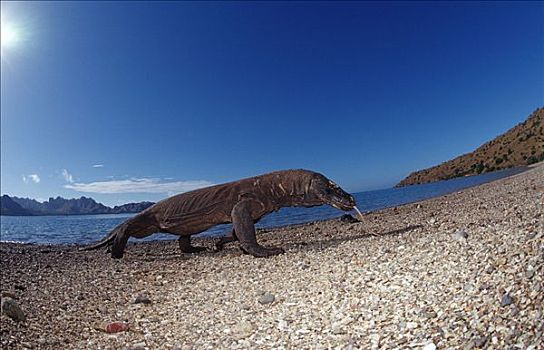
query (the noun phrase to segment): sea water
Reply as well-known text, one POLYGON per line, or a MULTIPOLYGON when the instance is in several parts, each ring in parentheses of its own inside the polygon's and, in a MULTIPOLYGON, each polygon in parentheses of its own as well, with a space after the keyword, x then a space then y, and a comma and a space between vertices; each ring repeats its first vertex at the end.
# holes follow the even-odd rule
MULTIPOLYGON (((105 215, 36 216, 0 216, 0 238, 2 242, 12 242, 54 244, 90 243, 98 240, 108 234, 111 229, 135 214, 111 214, 105 215)), ((427 184, 354 193, 358 208, 364 212, 372 211, 418 201, 458 191, 462 189, 488 182, 522 172, 525 168, 515 168, 474 176, 459 178, 427 184)), ((283 208, 277 212, 265 216, 256 226, 263 228, 283 226, 333 218, 340 216, 345 213, 330 206, 320 206, 311 208, 283 208)), ((207 236, 218 236, 226 234, 230 231, 231 225, 219 225, 201 234, 207 236)), ((142 240, 177 239, 174 235, 157 233, 142 240)))

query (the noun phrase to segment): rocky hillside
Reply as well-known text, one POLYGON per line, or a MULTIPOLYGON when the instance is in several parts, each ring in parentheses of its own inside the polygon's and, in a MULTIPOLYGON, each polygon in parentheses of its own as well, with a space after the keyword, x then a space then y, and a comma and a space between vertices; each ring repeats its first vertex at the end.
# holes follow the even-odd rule
POLYGON ((8 196, 7 195, 3 195, 0 200, 0 211, 2 215, 23 216, 32 215, 32 213, 22 207, 8 196))
POLYGON ((426 183, 458 177, 479 174, 517 166, 529 165, 544 160, 544 108, 539 108, 529 116, 527 120, 514 127, 505 133, 482 145, 474 151, 430 168, 414 172, 395 186, 400 187, 408 185, 426 183))
POLYGON ((83 197, 76 199, 65 199, 61 197, 53 198, 49 198, 49 200, 42 203, 32 199, 26 198, 12 197, 13 200, 24 208, 31 211, 37 215, 53 215, 58 214, 58 215, 81 214, 103 214, 108 213, 112 209, 102 204, 98 203, 91 198, 83 197))
POLYGON ((93 198, 82 197, 77 199, 65 199, 61 197, 51 198, 47 201, 43 202, 39 202, 33 199, 26 198, 12 197, 5 195, 1 197, 1 215, 68 215, 101 214, 135 213, 141 211, 154 204, 150 202, 130 203, 112 208, 96 202, 93 198))

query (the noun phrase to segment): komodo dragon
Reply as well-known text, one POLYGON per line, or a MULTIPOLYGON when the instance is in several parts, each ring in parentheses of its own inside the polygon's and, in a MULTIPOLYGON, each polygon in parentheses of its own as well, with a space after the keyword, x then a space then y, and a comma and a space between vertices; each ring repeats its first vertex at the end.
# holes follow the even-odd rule
POLYGON ((95 244, 80 249, 89 250, 111 245, 111 257, 122 258, 129 237, 143 238, 160 231, 180 236, 179 243, 182 252, 198 252, 206 248, 191 246, 190 236, 204 231, 218 224, 233 223, 232 236, 221 240, 217 246, 220 250, 225 242, 238 240, 243 251, 256 257, 265 257, 284 253, 283 249, 263 247, 257 243, 254 225, 265 215, 285 207, 299 206, 310 207, 327 204, 344 211, 352 210, 356 204, 354 198, 329 179, 318 173, 306 170, 284 170, 200 189, 176 195, 161 201, 122 223, 112 230, 110 234, 95 244))

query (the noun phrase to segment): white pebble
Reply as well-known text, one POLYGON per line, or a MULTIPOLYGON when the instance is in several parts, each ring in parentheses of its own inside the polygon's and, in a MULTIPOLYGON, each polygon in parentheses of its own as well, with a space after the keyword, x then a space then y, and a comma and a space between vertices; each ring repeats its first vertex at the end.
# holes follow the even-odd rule
POLYGON ((432 342, 427 344, 423 347, 423 350, 436 350, 436 345, 432 342))

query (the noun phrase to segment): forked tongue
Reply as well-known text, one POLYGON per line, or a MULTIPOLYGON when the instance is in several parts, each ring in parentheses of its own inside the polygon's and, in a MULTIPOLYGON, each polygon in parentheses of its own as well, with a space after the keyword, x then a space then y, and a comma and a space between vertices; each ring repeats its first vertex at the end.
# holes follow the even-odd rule
POLYGON ((355 206, 354 207, 354 208, 356 211, 357 212, 359 221, 362 221, 360 222, 364 221, 363 215, 362 214, 359 209, 355 206))

